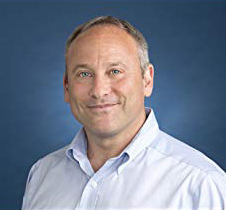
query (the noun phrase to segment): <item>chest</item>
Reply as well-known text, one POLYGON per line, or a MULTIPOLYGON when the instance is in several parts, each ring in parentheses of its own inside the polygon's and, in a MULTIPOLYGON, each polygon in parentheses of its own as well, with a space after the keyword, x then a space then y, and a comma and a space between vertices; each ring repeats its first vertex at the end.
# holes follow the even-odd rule
POLYGON ((107 209, 133 209, 137 208, 142 209, 167 209, 165 208, 179 209, 184 207, 189 208, 192 206, 191 186, 194 178, 189 178, 187 174, 178 174, 177 171, 168 171, 168 169, 158 169, 154 167, 145 168, 141 170, 139 167, 129 167, 121 173, 114 172, 100 179, 96 177, 89 178, 82 173, 69 174, 60 172, 58 174, 56 171, 47 173, 43 179, 31 190, 30 203, 30 209, 62 209, 107 209))

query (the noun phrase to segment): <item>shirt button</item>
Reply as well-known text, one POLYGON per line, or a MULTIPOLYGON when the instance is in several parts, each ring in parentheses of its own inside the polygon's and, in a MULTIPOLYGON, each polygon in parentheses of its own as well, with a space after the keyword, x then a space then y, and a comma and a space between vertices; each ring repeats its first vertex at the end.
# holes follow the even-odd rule
POLYGON ((94 181, 91 182, 91 187, 94 188, 98 187, 97 186, 97 183, 94 181))

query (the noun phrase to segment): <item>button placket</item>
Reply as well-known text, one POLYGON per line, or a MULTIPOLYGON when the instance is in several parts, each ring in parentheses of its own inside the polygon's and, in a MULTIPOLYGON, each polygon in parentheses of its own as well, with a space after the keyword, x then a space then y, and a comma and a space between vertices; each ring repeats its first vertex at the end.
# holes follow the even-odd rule
POLYGON ((97 195, 98 188, 97 190, 98 183, 95 181, 91 179, 90 179, 83 191, 79 206, 79 209, 93 209, 95 208, 98 194, 97 195))
POLYGON ((95 189, 97 186, 98 185, 97 182, 93 181, 91 181, 91 184, 90 184, 93 189, 95 189))

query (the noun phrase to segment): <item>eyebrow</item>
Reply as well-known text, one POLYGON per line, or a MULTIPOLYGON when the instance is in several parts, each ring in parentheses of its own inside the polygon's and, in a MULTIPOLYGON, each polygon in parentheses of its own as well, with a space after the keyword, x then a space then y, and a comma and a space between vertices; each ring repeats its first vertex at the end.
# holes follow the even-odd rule
MULTIPOLYGON (((92 67, 91 67, 87 64, 78 64, 73 68, 72 73, 75 73, 78 69, 82 68, 80 69, 86 69, 92 71, 94 71, 92 67)), ((109 67, 111 67, 120 66, 120 65, 126 68, 127 66, 121 62, 109 62, 108 61, 107 66, 109 65, 109 67)))
POLYGON ((78 64, 73 68, 72 73, 75 73, 79 68, 83 69, 87 69, 93 71, 93 69, 87 64, 78 64))
POLYGON ((111 67, 118 66, 122 65, 120 66, 127 67, 124 63, 120 62, 112 62, 114 63, 108 62, 110 63, 106 63, 111 67))

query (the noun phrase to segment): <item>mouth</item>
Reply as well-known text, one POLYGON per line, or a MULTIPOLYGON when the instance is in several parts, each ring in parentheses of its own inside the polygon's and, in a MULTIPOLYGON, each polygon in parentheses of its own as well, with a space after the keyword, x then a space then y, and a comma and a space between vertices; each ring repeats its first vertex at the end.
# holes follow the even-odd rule
POLYGON ((108 103, 110 104, 99 104, 87 106, 90 110, 97 111, 105 111, 110 110, 117 105, 120 105, 117 103, 113 103, 115 104, 108 103))

